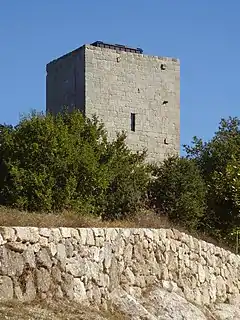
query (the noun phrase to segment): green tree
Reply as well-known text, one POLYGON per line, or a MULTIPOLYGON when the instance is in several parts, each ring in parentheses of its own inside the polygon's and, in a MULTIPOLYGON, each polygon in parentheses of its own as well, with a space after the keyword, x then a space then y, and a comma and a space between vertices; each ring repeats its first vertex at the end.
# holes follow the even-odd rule
POLYGON ((152 183, 150 189, 150 196, 151 204, 162 214, 166 214, 168 218, 191 229, 197 229, 201 223, 205 209, 205 201, 206 187, 199 170, 194 162, 185 158, 171 157, 163 161, 163 164, 155 168, 154 173, 155 178, 152 183))
POLYGON ((133 153, 126 147, 124 134, 119 134, 117 138, 110 143, 107 138, 107 134, 103 125, 95 116, 91 120, 84 117, 79 111, 76 110, 70 113, 66 112, 55 117, 49 114, 45 115, 34 112, 28 116, 22 117, 18 125, 13 128, 3 126, 0 135, 1 172, 0 191, 0 204, 14 206, 21 209, 32 211, 58 211, 64 209, 75 209, 103 216, 105 218, 119 218, 136 211, 139 206, 141 196, 145 193, 149 177, 147 167, 144 163, 145 154, 133 153))
POLYGON ((227 119, 222 119, 218 129, 213 138, 209 142, 204 142, 196 137, 194 137, 193 142, 191 146, 185 146, 187 157, 194 160, 201 171, 208 188, 207 197, 207 207, 204 228, 209 230, 214 235, 219 234, 224 237, 230 234, 232 229, 240 225, 239 206, 239 181, 240 159, 240 119, 230 117, 227 119))
POLYGON ((146 198, 147 187, 150 181, 150 174, 151 170, 149 166, 145 164, 146 156, 146 151, 140 152, 132 152, 125 144, 126 136, 123 132, 122 134, 118 134, 116 140, 109 144, 106 154, 108 159, 109 177, 109 184, 106 190, 104 201, 104 206, 103 219, 119 219, 128 218, 134 215, 143 205, 146 198))

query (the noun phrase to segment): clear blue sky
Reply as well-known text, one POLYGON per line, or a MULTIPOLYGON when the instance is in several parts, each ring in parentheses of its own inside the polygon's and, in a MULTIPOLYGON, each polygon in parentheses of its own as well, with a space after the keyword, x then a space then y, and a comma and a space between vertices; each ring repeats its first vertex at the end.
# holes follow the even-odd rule
POLYGON ((27 113, 32 109, 45 110, 45 66, 47 62, 85 43, 90 43, 97 40, 113 43, 119 43, 143 48, 145 53, 154 55, 178 57, 181 61, 181 143, 189 143, 193 135, 197 135, 206 139, 210 139, 217 127, 221 117, 234 116, 240 116, 240 105, 239 101, 240 85, 240 0, 234 0, 131 0, 0 0, 0 123, 5 123, 17 124, 20 113, 27 113))

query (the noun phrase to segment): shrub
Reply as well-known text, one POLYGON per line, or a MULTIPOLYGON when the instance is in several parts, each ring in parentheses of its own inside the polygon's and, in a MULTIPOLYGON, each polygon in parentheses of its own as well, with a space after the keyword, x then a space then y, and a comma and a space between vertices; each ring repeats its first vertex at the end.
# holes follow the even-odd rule
POLYGON ((159 213, 167 215, 170 220, 186 226, 191 229, 195 229, 199 227, 204 214, 205 206, 205 199, 206 187, 198 169, 194 162, 185 158, 171 157, 162 162, 164 163, 158 167, 155 167, 154 174, 155 178, 151 184, 150 191, 150 198, 151 204, 159 213))
POLYGON ((222 119, 216 132, 213 138, 207 142, 203 142, 200 138, 194 137, 193 142, 191 146, 185 146, 188 158, 194 160, 202 174, 208 188, 207 195, 207 207, 204 228, 208 228, 209 233, 216 235, 217 234, 221 237, 229 237, 235 227, 239 227, 240 223, 240 136, 240 119, 230 117, 227 119, 222 119))
POLYGON ((110 144, 107 151, 107 155, 109 164, 109 184, 105 194, 103 218, 106 219, 122 219, 127 217, 129 218, 140 209, 145 199, 147 189, 150 179, 150 168, 145 163, 146 155, 146 151, 133 153, 125 144, 126 134, 117 135, 117 139, 110 144))
POLYGON ((67 209, 83 210, 98 215, 102 215, 106 218, 119 218, 127 214, 131 214, 139 207, 140 199, 146 188, 148 180, 147 168, 144 164, 144 154, 132 153, 125 145, 125 135, 121 134, 113 141, 109 143, 103 124, 99 122, 97 118, 87 119, 77 110, 70 113, 64 113, 55 117, 49 114, 47 116, 33 112, 28 116, 21 119, 18 125, 12 128, 3 125, 0 134, 1 175, 0 188, 0 204, 7 205, 30 211, 56 211, 67 209))

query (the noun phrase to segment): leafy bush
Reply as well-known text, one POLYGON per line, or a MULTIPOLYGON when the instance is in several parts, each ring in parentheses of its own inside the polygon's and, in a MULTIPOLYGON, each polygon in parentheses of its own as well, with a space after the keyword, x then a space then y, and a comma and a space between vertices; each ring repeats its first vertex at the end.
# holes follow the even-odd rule
POLYGON ((126 134, 117 135, 117 139, 113 143, 108 145, 107 155, 109 163, 109 172, 110 176, 108 188, 107 188, 104 201, 104 213, 103 218, 112 219, 121 219, 130 217, 139 210, 143 203, 145 198, 147 189, 150 179, 150 167, 145 164, 146 152, 139 153, 139 152, 134 153, 125 144, 126 134))
POLYGON ((205 206, 205 201, 206 187, 198 169, 194 162, 185 158, 171 157, 166 159, 161 166, 155 168, 154 173, 155 178, 151 184, 150 191, 150 200, 152 205, 161 213, 167 215, 169 219, 186 226, 192 229, 196 229, 200 224, 204 214, 205 206))
POLYGON ((198 166, 208 187, 207 196, 207 207, 204 228, 214 235, 218 234, 222 237, 228 237, 236 227, 240 226, 240 140, 240 119, 231 117, 226 120, 222 118, 218 130, 210 141, 204 142, 196 137, 193 140, 192 146, 185 146, 188 158, 193 159, 198 166))
POLYGON ((1 157, 0 168, 1 175, 0 188, 0 203, 31 211, 56 211, 66 209, 77 209, 111 218, 121 217, 125 214, 132 213, 137 209, 141 195, 145 192, 148 181, 148 173, 147 168, 144 164, 144 154, 132 153, 125 145, 125 135, 119 135, 117 139, 112 142, 108 142, 106 132, 103 125, 95 117, 91 120, 84 118, 80 112, 75 111, 56 116, 33 113, 29 116, 22 118, 17 126, 11 128, 3 125, 0 134, 0 153, 1 157))

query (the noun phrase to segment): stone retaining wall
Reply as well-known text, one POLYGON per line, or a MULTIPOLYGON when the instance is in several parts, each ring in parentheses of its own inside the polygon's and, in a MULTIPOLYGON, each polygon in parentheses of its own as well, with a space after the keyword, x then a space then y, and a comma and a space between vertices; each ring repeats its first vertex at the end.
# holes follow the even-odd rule
POLYGON ((137 297, 141 296, 145 290, 157 282, 166 289, 172 291, 177 291, 189 300, 202 305, 207 305, 217 302, 226 302, 239 296, 240 290, 240 257, 213 245, 196 239, 176 230, 164 229, 134 229, 60 228, 0 227, 0 298, 9 300, 13 298, 26 301, 30 301, 38 297, 43 299, 64 298, 98 305, 102 304, 106 306, 111 291, 119 285, 130 294, 137 297))

